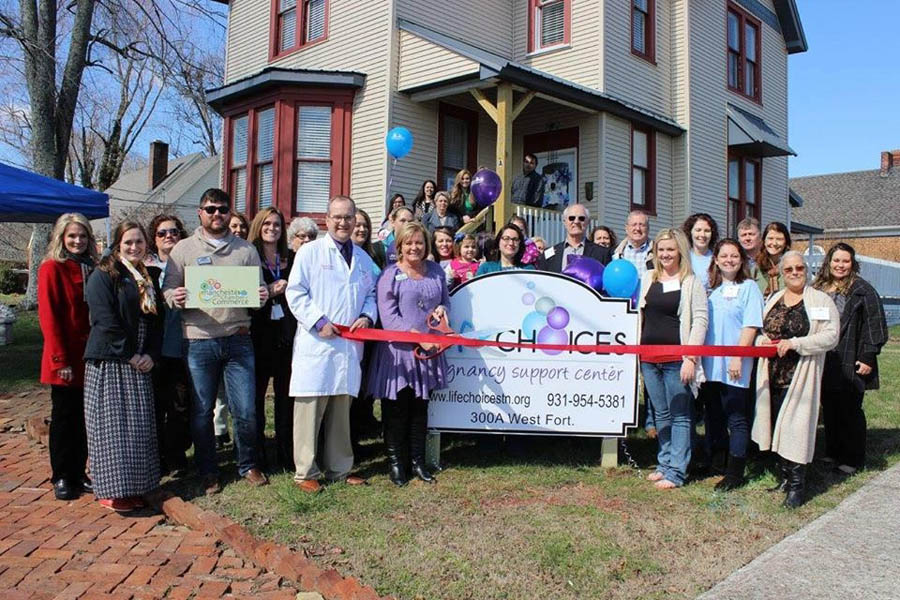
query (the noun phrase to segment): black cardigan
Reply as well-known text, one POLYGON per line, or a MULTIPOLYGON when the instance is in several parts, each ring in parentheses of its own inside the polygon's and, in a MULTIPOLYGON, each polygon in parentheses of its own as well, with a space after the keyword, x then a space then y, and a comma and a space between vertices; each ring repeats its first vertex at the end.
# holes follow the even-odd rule
POLYGON ((153 285, 156 295, 158 311, 157 315, 146 315, 141 312, 137 285, 130 273, 123 264, 115 263, 119 277, 115 284, 109 273, 98 268, 93 271, 86 285, 85 292, 90 315, 91 328, 86 347, 84 358, 88 360, 104 360, 129 361, 137 352, 137 338, 139 319, 146 319, 148 323, 147 337, 144 350, 155 362, 159 361, 162 342, 162 327, 163 301, 158 285, 153 285))
POLYGON ((836 377, 851 383, 860 391, 867 389, 878 389, 879 383, 877 356, 888 338, 888 333, 883 306, 876 290, 865 280, 857 278, 851 286, 846 298, 846 303, 841 315, 840 334, 837 346, 828 353, 829 362, 840 361, 840 369, 825 369, 824 377, 826 382, 835 382, 836 377), (864 378, 856 374, 856 360, 872 367, 872 373, 864 378))
MULTIPOLYGON (((251 337, 257 354, 263 351, 268 355, 275 350, 286 351, 289 355, 292 351, 294 338, 297 326, 296 318, 289 308, 285 292, 277 297, 271 298, 258 310, 251 311, 251 337), (274 304, 278 304, 282 307, 283 317, 276 321, 271 320, 271 312, 274 304)), ((287 280, 295 260, 295 254, 289 251, 287 267, 280 273, 282 279, 287 280)), ((275 282, 275 277, 265 266, 265 259, 260 257, 265 284, 269 285, 275 282)))

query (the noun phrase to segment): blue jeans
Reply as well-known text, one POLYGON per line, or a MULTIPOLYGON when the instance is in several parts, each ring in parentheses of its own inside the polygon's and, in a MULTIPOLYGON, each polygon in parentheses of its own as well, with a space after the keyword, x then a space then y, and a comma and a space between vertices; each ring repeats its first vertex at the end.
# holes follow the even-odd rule
POLYGON ((746 457, 750 436, 749 408, 751 395, 749 389, 730 385, 719 382, 706 382, 703 387, 709 386, 708 400, 706 405, 708 445, 712 451, 724 449, 727 445, 730 455, 741 458, 746 457))
POLYGON ((690 387, 680 381, 681 361, 668 363, 657 363, 641 362, 641 370, 654 412, 659 446, 657 470, 669 481, 679 486, 685 482, 691 455, 691 417, 693 398, 690 387))
POLYGON ((195 447, 195 460, 200 476, 217 474, 213 411, 215 404, 219 382, 223 375, 229 410, 232 416, 237 464, 241 477, 256 466, 256 440, 255 375, 253 346, 249 335, 233 335, 228 337, 188 340, 187 360, 192 382, 191 430, 195 447))

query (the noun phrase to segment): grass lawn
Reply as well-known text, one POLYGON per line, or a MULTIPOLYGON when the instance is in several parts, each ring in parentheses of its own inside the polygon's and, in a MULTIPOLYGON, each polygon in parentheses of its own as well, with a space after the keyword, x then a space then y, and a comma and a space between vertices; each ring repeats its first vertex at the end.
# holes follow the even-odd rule
MULTIPOLYGON (((389 484, 379 442, 370 440, 358 467, 373 480, 367 488, 334 485, 314 498, 295 490, 289 474, 275 475, 267 488, 252 489, 238 481, 228 485, 220 496, 195 498, 202 506, 225 513, 264 537, 302 548, 324 566, 333 566, 376 587, 379 592, 405 598, 688 598, 706 590, 780 540, 830 509, 886 467, 900 460, 900 327, 895 327, 880 360, 882 389, 865 396, 869 428, 869 469, 849 478, 839 477, 815 462, 809 476, 812 499, 794 512, 780 508, 781 495, 765 491, 774 481, 761 460, 752 464, 748 486, 727 494, 713 491, 716 477, 699 480, 677 490, 660 493, 643 479, 654 462, 657 443, 636 432, 626 443, 640 468, 599 469, 599 440, 559 439, 536 440, 524 456, 511 456, 496 437, 444 435, 443 461, 449 468, 440 474, 437 486, 415 484, 397 490, 389 484)), ((196 494, 187 482, 181 491, 196 494)))
MULTIPOLYGON (((16 308, 18 318, 13 326, 13 343, 5 346, 0 346, 0 393, 13 393, 22 391, 38 385, 43 338, 41 334, 36 311, 23 311, 16 308)), ((21 299, 21 295, 0 294, 0 302, 16 307, 21 299)))

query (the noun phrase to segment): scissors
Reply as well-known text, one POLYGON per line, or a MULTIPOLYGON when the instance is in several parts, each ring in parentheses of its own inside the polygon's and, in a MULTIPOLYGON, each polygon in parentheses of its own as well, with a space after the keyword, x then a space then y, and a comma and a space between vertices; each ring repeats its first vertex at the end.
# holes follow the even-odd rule
MULTIPOLYGON (((434 332, 446 335, 453 335, 456 333, 449 325, 445 312, 440 319, 436 319, 433 314, 428 316, 426 323, 429 329, 429 334, 434 332)), ((421 346, 417 346, 414 350, 414 356, 420 360, 429 360, 435 358, 447 350, 453 344, 447 344, 433 350, 426 350, 421 346)))
MULTIPOLYGON (((493 329, 484 329, 462 333, 458 333, 452 329, 449 325, 446 314, 440 319, 436 319, 431 316, 426 320, 426 324, 429 328, 429 333, 438 333, 452 337, 471 339, 488 339, 503 331, 503 329, 491 328, 493 329)), ((419 345, 414 350, 414 354, 417 359, 424 360, 429 360, 437 357, 451 347, 454 344, 452 342, 445 344, 441 344, 439 348, 431 351, 427 351, 419 345)))

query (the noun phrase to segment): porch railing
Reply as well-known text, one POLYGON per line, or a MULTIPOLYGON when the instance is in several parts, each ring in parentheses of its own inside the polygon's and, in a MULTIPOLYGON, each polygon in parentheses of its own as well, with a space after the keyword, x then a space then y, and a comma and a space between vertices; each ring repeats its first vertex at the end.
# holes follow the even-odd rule
POLYGON ((546 242, 548 246, 554 245, 564 240, 565 236, 565 231, 562 212, 523 205, 514 204, 515 214, 525 219, 528 226, 530 237, 542 237, 546 242))

